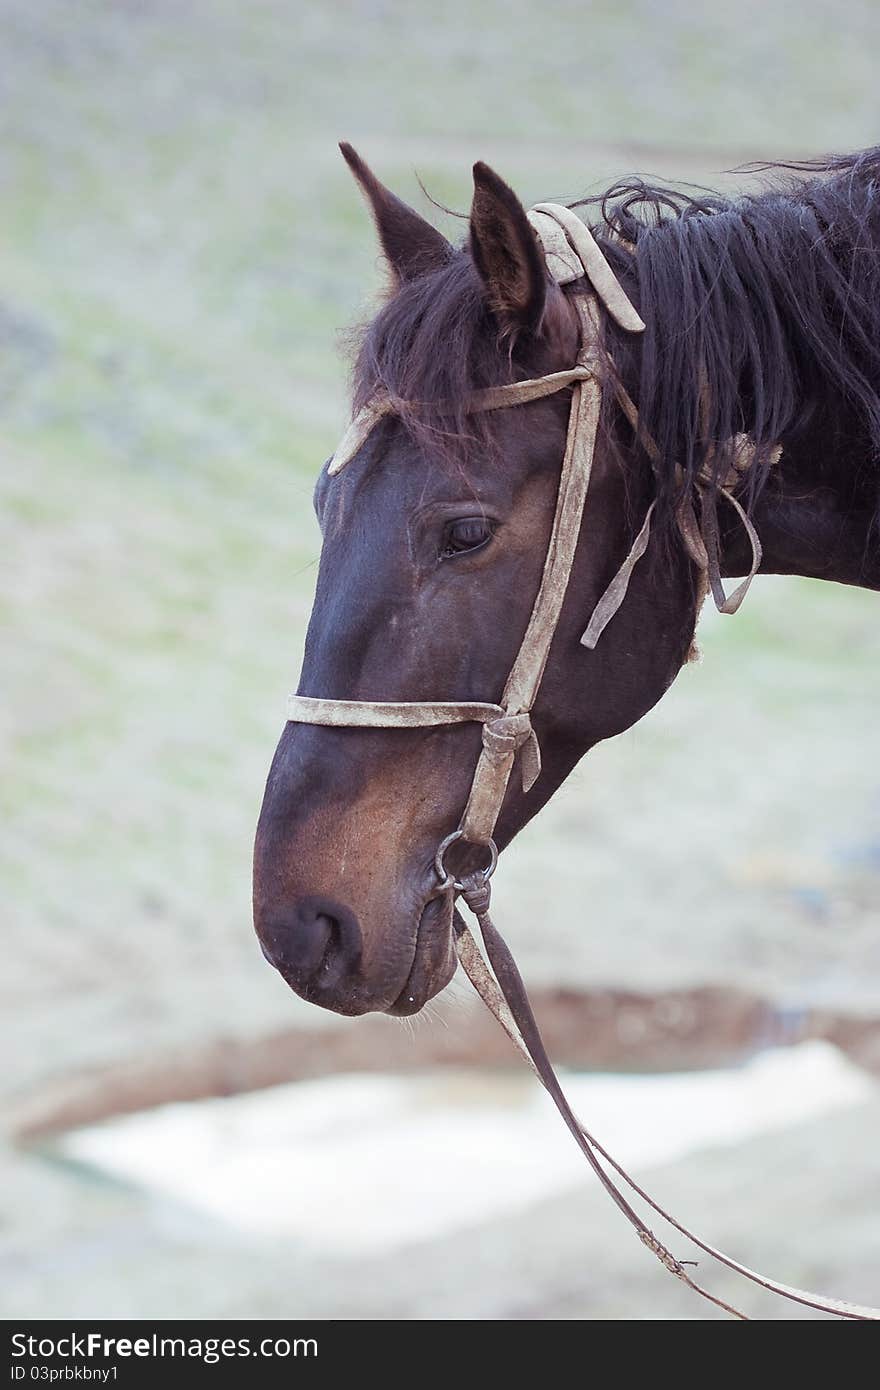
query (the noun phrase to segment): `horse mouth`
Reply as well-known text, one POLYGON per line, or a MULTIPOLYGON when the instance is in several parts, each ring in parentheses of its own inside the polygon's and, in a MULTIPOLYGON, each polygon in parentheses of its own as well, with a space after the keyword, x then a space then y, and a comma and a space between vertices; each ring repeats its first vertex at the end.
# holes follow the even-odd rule
POLYGON ((447 892, 429 899, 422 911, 417 929, 413 959, 407 979, 395 1001, 383 1010, 388 1014, 397 1017, 411 1016, 419 1012, 429 1000, 445 988, 455 973, 457 959, 453 944, 452 927, 452 894, 447 892))

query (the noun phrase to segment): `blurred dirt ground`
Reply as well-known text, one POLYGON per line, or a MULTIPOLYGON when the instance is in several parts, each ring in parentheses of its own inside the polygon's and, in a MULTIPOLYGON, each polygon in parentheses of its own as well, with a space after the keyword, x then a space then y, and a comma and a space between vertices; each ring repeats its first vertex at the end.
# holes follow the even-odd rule
MULTIPOLYGON (((488 1220, 441 1239, 421 1240, 415 1211, 412 1243, 387 1255, 333 1259, 290 1237, 273 1242, 250 1240, 152 1193, 121 1184, 12 1156, 2 1164, 3 1188, 14 1190, 29 1214, 7 1245, 4 1317, 18 1317, 421 1318, 464 1319, 712 1319, 725 1316, 672 1279, 644 1249, 605 1195, 585 1175, 583 1186, 506 1218, 488 1220)), ((806 1288, 880 1306, 880 1209, 877 1202, 876 1136, 880 1122, 880 1100, 741 1143, 717 1146, 649 1172, 648 1187, 686 1222, 750 1266, 806 1288)), ((822 1316, 777 1299, 703 1260, 696 1276, 716 1293, 753 1317, 785 1319, 822 1316)), ((671 1248, 686 1255, 677 1239, 671 1248)))

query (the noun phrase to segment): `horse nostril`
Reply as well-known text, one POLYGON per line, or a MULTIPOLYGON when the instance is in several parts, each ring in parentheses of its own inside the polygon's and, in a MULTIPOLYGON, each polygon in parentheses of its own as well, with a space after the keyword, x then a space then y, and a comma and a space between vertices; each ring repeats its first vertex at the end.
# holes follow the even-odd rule
POLYGON ((295 987, 319 989, 323 986, 334 984, 357 968, 361 955, 361 934, 357 919, 347 908, 330 900, 314 897, 306 897, 296 902, 283 916, 277 917, 262 933, 264 952, 272 963, 295 987))
POLYGON ((337 925, 335 918, 323 913, 301 913, 287 945, 287 962, 303 973, 311 974, 319 968, 333 937, 334 929, 337 925))

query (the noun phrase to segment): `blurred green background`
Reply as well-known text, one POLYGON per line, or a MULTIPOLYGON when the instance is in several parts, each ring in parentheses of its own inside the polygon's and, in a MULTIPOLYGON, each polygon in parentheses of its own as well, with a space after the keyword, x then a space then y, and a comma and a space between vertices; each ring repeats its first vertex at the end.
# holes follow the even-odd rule
MULTIPOLYGON (((143 1056, 178 1057, 206 1039, 257 1037, 290 1023, 337 1024, 298 1003, 260 959, 249 921, 249 855, 264 777, 298 667, 319 545, 310 489, 346 420, 346 369, 338 350, 341 329, 365 316, 381 278, 370 224, 335 142, 348 138, 401 196, 426 209, 416 173, 436 197, 466 212, 472 161, 485 158, 528 200, 575 197, 633 169, 730 188, 744 181, 722 171, 752 158, 808 155, 880 143, 880 8, 875 1, 780 3, 475 3, 180 0, 0 0, 0 400, 3 681, 0 869, 7 962, 3 1009, 11 1030, 0 1100, 10 1110, 70 1078, 143 1056)), ((880 639, 873 596, 801 582, 762 581, 737 620, 703 623, 704 656, 638 731, 592 757, 512 853, 498 905, 531 980, 654 990, 710 982, 749 988, 784 1001, 875 1011, 880 1000, 876 676, 880 639), (559 903, 537 901, 529 870, 537 861, 558 871, 559 903)), ((462 224, 431 212, 452 236, 462 224)))

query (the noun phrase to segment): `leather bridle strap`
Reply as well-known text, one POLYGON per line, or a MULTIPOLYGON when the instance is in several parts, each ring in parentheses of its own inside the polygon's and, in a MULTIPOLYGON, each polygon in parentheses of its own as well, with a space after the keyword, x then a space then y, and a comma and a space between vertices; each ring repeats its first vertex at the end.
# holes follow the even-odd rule
POLYGON ((504 717, 505 711, 500 705, 474 702, 375 702, 344 700, 332 700, 295 695, 288 698, 288 721, 327 726, 396 728, 427 727, 470 722, 487 723, 504 717))
MULTIPOLYGON (((539 377, 474 391, 466 403, 465 414, 474 414, 505 408, 545 398, 592 376, 592 368, 579 362, 574 367, 539 377)), ((328 476, 336 476, 350 463, 381 419, 398 411, 398 403, 386 393, 380 393, 357 413, 339 444, 328 466, 328 476)), ((410 408, 418 410, 417 404, 410 408)))
POLYGON ((517 752, 521 751, 521 770, 523 791, 529 791, 540 773, 540 753, 537 740, 527 717, 509 716, 501 705, 475 702, 381 702, 338 700, 292 695, 288 698, 287 721, 328 727, 402 729, 434 727, 474 722, 483 724, 483 750, 488 758, 495 758, 506 767, 505 787, 517 752))
POLYGON ((538 203, 527 216, 543 243, 550 268, 558 284, 570 283, 585 276, 608 313, 620 327, 630 332, 642 333, 646 325, 631 302, 590 230, 572 210, 562 205, 551 203, 538 203))
MULTIPOLYGON (((539 690, 566 593, 586 503, 601 407, 601 383, 593 376, 574 385, 556 507, 541 582, 524 637, 500 701, 508 717, 518 722, 514 741, 503 744, 493 737, 493 726, 484 725, 482 749, 460 826, 464 838, 474 844, 487 844, 492 837, 517 752, 517 739, 538 748, 529 717, 539 690)), ((583 323, 579 365, 587 366, 593 351, 597 328, 595 300, 591 297, 578 301, 583 323)), ((536 774, 541 769, 538 756, 536 774)))

